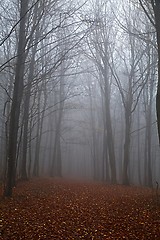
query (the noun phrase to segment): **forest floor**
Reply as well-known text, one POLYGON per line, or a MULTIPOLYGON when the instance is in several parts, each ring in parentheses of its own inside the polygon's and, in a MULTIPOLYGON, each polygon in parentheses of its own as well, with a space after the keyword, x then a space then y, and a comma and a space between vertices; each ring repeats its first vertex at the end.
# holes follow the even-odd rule
POLYGON ((11 240, 19 240, 23 239, 28 240, 48 240, 52 239, 59 240, 76 240, 85 239, 89 240, 122 239, 126 239, 133 240, 137 239, 144 240, 160 240, 160 202, 158 205, 155 190, 133 186, 127 187, 119 185, 108 185, 100 183, 74 181, 69 180, 49 179, 33 179, 27 182, 19 182, 14 191, 13 197, 9 199, 0 199, 0 240, 4 239, 11 240))

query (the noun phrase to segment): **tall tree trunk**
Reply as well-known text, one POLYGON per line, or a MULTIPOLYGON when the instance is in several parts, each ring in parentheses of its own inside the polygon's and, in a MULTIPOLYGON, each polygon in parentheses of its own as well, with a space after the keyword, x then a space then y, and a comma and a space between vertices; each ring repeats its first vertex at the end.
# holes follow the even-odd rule
POLYGON ((152 132, 151 134, 152 126, 152 104, 153 100, 154 82, 155 72, 153 67, 152 66, 150 79, 149 86, 150 84, 149 95, 149 101, 146 108, 146 127, 147 145, 147 156, 148 154, 147 161, 148 159, 147 166, 147 186, 152 187, 152 168, 151 166, 152 162, 151 151, 152 145, 151 147, 152 139, 152 132))
POLYGON ((30 99, 31 85, 33 77, 34 67, 34 61, 36 50, 35 48, 32 53, 32 56, 30 64, 30 70, 28 78, 28 84, 27 84, 25 97, 24 104, 24 118, 23 135, 23 145, 22 160, 21 173, 21 177, 23 180, 27 180, 27 172, 26 168, 27 158, 28 138, 28 129, 29 117, 29 113, 30 99))
POLYGON ((91 137, 92 139, 91 152, 93 164, 93 179, 96 180, 97 180, 98 176, 97 171, 97 159, 96 146, 97 148, 96 144, 96 140, 95 125, 95 116, 94 111, 93 109, 95 108, 95 104, 93 104, 93 98, 92 93, 93 95, 92 90, 90 84, 88 84, 89 92, 89 97, 90 111, 91 127, 91 137))
POLYGON ((128 168, 128 167, 130 160, 130 139, 131 123, 131 112, 126 109, 125 110, 125 137, 124 150, 124 154, 123 171, 123 184, 125 185, 129 185, 128 168))
POLYGON ((151 111, 150 106, 148 106, 149 110, 148 108, 147 115, 147 123, 146 127, 147 137, 147 156, 148 154, 147 161, 148 159, 147 164, 147 186, 152 187, 152 175, 151 160, 151 126, 152 128, 151 123, 151 111))
POLYGON ((103 129, 104 127, 103 134, 103 145, 102 162, 103 160, 102 164, 102 168, 104 169, 102 169, 103 173, 102 177, 103 177, 102 179, 107 182, 111 181, 110 180, 109 171, 109 164, 108 149, 108 145, 107 134, 106 123, 106 119, 105 102, 105 97, 101 87, 101 91, 102 99, 101 97, 102 103, 102 108, 103 112, 102 110, 103 120, 103 129))
POLYGON ((40 148, 40 135, 39 131, 40 125, 40 120, 38 120, 37 128, 36 141, 35 157, 34 162, 33 175, 34 177, 38 177, 39 175, 39 162, 40 148))
POLYGON ((62 177, 62 165, 61 150, 61 145, 60 138, 60 134, 58 134, 57 145, 57 154, 56 158, 57 160, 57 165, 56 163, 57 167, 56 176, 61 177, 62 177))
MULTIPOLYGON (((137 154, 138 168, 138 180, 140 185, 142 184, 141 177, 141 158, 140 143, 140 131, 138 131, 137 136, 137 146, 138 144, 137 149, 137 154)), ((137 119, 138 117, 137 122, 137 129, 140 129, 140 109, 138 104, 138 114, 137 119)))
POLYGON ((106 180, 104 181, 109 182, 109 168, 108 159, 109 161, 108 156, 108 148, 107 139, 107 135, 106 130, 104 130, 103 135, 103 157, 102 155, 103 159, 103 164, 102 168, 103 166, 102 172, 103 170, 103 180, 106 180))
MULTIPOLYGON (((27 84, 25 96, 24 103, 24 117, 23 136, 23 142, 22 159, 21 173, 21 177, 23 180, 27 180, 27 171, 26 166, 27 162, 27 158, 28 140, 28 133, 29 115, 30 99, 32 83, 34 72, 35 61, 35 57, 37 49, 38 44, 36 44, 33 46, 32 53, 29 68, 28 82, 27 84)), ((39 29, 37 26, 35 34, 35 42, 39 41, 38 40, 39 33, 39 29)), ((37 11, 38 5, 36 5, 35 13, 34 18, 38 17, 37 16, 37 11)), ((34 21, 36 21, 35 18, 34 21)))
POLYGON ((61 168, 60 170, 61 164, 61 156, 60 139, 61 123, 61 119, 60 114, 57 122, 56 125, 56 130, 54 142, 53 156, 52 159, 50 175, 53 176, 51 177, 56 176, 61 177, 61 168))
POLYGON ((112 128, 111 115, 110 111, 110 107, 109 90, 108 83, 108 79, 105 79, 105 105, 106 123, 106 129, 107 137, 108 153, 110 166, 111 172, 111 181, 112 183, 116 183, 116 170, 115 157, 114 142, 112 128))
POLYGON ((62 175, 62 171, 61 167, 62 165, 61 160, 62 162, 61 155, 60 139, 61 129, 62 117, 63 113, 64 103, 61 97, 60 105, 59 103, 60 108, 57 114, 58 115, 56 119, 55 120, 56 126, 56 130, 54 144, 53 154, 51 166, 51 170, 50 174, 52 177, 55 176, 61 177, 62 175))
POLYGON ((155 0, 155 4, 153 8, 155 15, 155 20, 156 28, 157 38, 158 54, 158 82, 157 87, 156 104, 157 120, 158 133, 159 139, 159 145, 160 143, 160 2, 159 0, 155 0))
POLYGON ((5 121, 3 116, 2 121, 1 133, 0 146, 0 179, 1 181, 4 177, 5 169, 5 161, 4 163, 5 155, 5 130, 4 132, 5 126, 5 121))
POLYGON ((148 175, 147 168, 148 159, 147 148, 147 133, 145 130, 145 138, 144 153, 144 185, 147 185, 147 173, 148 175))
POLYGON ((29 150, 28 151, 28 156, 29 154, 28 160, 29 158, 28 167, 28 178, 30 178, 31 174, 31 170, 32 156, 32 143, 31 145, 32 137, 32 130, 31 132, 32 128, 32 118, 29 123, 29 130, 30 128, 29 132, 29 136, 28 143, 29 141, 28 146, 29 150))
POLYGON ((40 148, 41 140, 42 136, 42 132, 44 117, 46 107, 47 99, 46 87, 46 83, 42 83, 42 85, 39 93, 37 94, 39 94, 38 101, 38 115, 37 132, 36 144, 35 157, 33 172, 33 175, 37 177, 39 176, 39 164, 40 148), (41 117, 40 114, 40 106, 41 94, 43 87, 44 89, 44 100, 42 112, 41 117))
POLYGON ((15 166, 16 158, 17 144, 18 128, 20 112, 20 108, 22 99, 23 91, 23 83, 25 64, 25 43, 26 45, 25 26, 26 18, 28 7, 28 0, 22 1, 24 0, 21 0, 20 18, 19 39, 18 45, 17 60, 16 68, 15 73, 15 80, 13 92, 13 97, 10 116, 9 131, 9 143, 7 157, 8 164, 7 169, 7 176, 5 189, 4 194, 6 196, 12 196, 13 181, 15 176, 15 166))

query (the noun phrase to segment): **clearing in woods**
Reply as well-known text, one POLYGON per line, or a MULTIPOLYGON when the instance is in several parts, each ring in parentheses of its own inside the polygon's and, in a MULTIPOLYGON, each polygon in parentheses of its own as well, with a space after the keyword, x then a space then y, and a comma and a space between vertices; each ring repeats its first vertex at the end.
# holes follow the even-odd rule
POLYGON ((13 197, 9 199, 0 199, 0 240, 19 240, 23 239, 28 240, 48 240, 52 239, 59 240, 76 240, 85 239, 90 240, 121 239, 160 240, 160 206, 156 194, 156 190, 152 190, 147 188, 135 187, 127 187, 119 185, 107 185, 99 183, 74 181, 70 180, 45 178, 47 179, 33 179, 27 182, 19 182, 14 191, 13 197))

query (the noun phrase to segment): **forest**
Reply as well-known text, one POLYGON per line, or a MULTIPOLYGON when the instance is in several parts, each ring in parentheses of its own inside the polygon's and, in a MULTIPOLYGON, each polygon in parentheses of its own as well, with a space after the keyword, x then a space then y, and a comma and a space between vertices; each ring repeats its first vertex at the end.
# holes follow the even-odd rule
MULTIPOLYGON (((92 198, 93 191, 87 190, 84 180, 89 188, 94 189, 99 203, 98 196, 105 195, 104 184, 109 187, 108 192, 111 201, 117 204, 118 197, 112 199, 112 195, 123 193, 131 200, 134 195, 136 203, 143 204, 138 198, 137 186, 143 196, 148 196, 151 203, 151 194, 155 197, 156 206, 155 215, 160 201, 159 195, 160 173, 160 150, 159 145, 160 133, 160 0, 25 0, 1 0, 0 5, 0 162, 0 191, 2 198, 8 199, 2 203, 7 219, 7 206, 11 204, 9 201, 16 195, 17 202, 27 202, 27 197, 23 195, 24 191, 36 198, 39 194, 40 184, 43 189, 43 201, 49 190, 49 183, 57 193, 57 200, 65 195, 65 190, 80 195, 83 203, 87 193, 92 198), (27 188, 29 183, 32 189, 27 188), (84 185, 84 190, 80 184, 84 185)), ((81 237, 72 236, 72 238, 56 237, 51 238, 43 236, 39 238, 26 237, 25 239, 122 239, 117 237, 104 238, 108 233, 104 233, 103 237, 94 232, 93 237, 84 237, 84 231, 81 237)), ((159 239, 156 235, 134 238, 128 236, 124 239, 159 239)), ((4 239, 24 239, 13 235, 4 239)), ((147 215, 148 208, 143 211, 147 215)), ((160 221, 156 219, 156 225, 160 221)))
POLYGON ((125 184, 137 184, 151 186, 160 180, 159 172, 160 168, 160 157, 157 127, 156 100, 158 77, 158 70, 157 63, 158 59, 157 34, 152 3, 129 1, 122 0, 117 3, 113 1, 61 1, 31 1, 3 0, 0 5, 1 17, 0 27, 1 31, 1 40, 0 45, 1 57, 0 74, 1 78, 0 87, 1 94, 0 139, 0 177, 7 187, 6 195, 11 195, 11 189, 17 179, 27 179, 33 176, 58 176, 75 177, 125 184))

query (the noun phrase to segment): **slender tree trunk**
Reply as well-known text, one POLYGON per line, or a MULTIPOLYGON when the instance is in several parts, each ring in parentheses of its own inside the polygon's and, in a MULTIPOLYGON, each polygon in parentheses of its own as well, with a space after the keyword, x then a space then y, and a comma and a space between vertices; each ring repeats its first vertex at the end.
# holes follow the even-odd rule
POLYGON ((32 128, 31 126, 32 120, 30 120, 29 127, 30 131, 29 129, 29 140, 28 138, 29 141, 28 146, 29 150, 28 148, 28 153, 29 157, 27 158, 29 158, 28 167, 28 178, 30 178, 31 174, 31 170, 32 156, 32 143, 31 145, 32 138, 31 140, 32 136, 32 130, 31 132, 32 128))
MULTIPOLYGON (((27 84, 25 97, 24 104, 24 119, 23 136, 23 145, 22 160, 21 173, 21 177, 23 180, 27 180, 27 171, 26 167, 27 159, 28 139, 28 132, 29 116, 30 98, 32 83, 34 71, 35 59, 35 57, 37 49, 37 45, 38 44, 34 45, 32 52, 31 60, 30 62, 29 69, 28 84, 27 84)), ((35 36, 35 40, 37 43, 39 32, 39 31, 37 28, 35 36)))
POLYGON ((60 138, 61 129, 62 115, 63 108, 61 105, 62 109, 61 107, 58 113, 58 117, 55 122, 56 122, 56 130, 54 144, 53 155, 51 167, 51 171, 50 174, 52 177, 55 176, 61 177, 62 173, 61 168, 62 162, 61 164, 62 159, 61 161, 61 155, 60 138))
POLYGON ((126 100, 124 105, 125 115, 125 135, 124 150, 124 154, 123 171, 123 181, 122 181, 124 185, 129 185, 129 178, 128 167, 130 160, 130 146, 131 138, 130 134, 131 130, 132 110, 133 97, 132 92, 132 85, 131 81, 129 81, 129 85, 128 92, 126 96, 126 100))
POLYGON ((108 142, 107 140, 108 148, 109 159, 111 171, 111 181, 112 183, 116 183, 116 169, 115 160, 114 143, 112 129, 112 125, 111 121, 110 110, 108 106, 106 106, 106 122, 107 136, 108 142))
POLYGON ((147 144, 147 156, 148 154, 147 161, 148 159, 147 166, 147 186, 152 187, 152 166, 151 168, 152 162, 151 150, 152 148, 151 144, 152 142, 152 132, 151 134, 152 126, 152 107, 153 97, 154 83, 154 79, 155 75, 154 68, 152 68, 150 79, 150 87, 149 91, 151 91, 147 94, 149 94, 149 103, 147 104, 146 113, 146 126, 147 144))
POLYGON ((39 162, 40 148, 40 135, 39 131, 40 125, 40 121, 39 119, 37 126, 36 142, 35 157, 34 162, 33 175, 34 177, 38 177, 39 175, 39 162))
POLYGON ((147 173, 148 175, 147 168, 148 161, 147 146, 147 133, 145 130, 145 140, 144 155, 144 185, 147 185, 147 173))
MULTIPOLYGON (((56 165, 55 167, 56 161, 56 157, 57 141, 58 127, 59 129, 58 125, 58 121, 57 117, 58 118, 57 114, 58 110, 56 111, 55 112, 55 113, 53 117, 54 117, 54 121, 55 135, 53 137, 54 142, 53 144, 55 145, 51 146, 53 145, 50 145, 52 149, 53 147, 53 153, 51 150, 50 153, 54 155, 51 156, 51 162, 49 172, 50 172, 50 176, 53 177, 54 177, 56 170, 56 165)), ((56 104, 58 100, 57 97, 57 92, 55 88, 54 95, 54 104, 56 104)))
POLYGON ((5 125, 4 116, 2 119, 1 137, 0 142, 0 179, 1 181, 4 177, 5 165, 4 161, 5 157, 5 133, 4 128, 5 130, 5 125))
POLYGON ((23 83, 25 64, 25 45, 26 41, 25 30, 26 15, 28 8, 28 0, 22 1, 24 0, 21 0, 20 21, 19 37, 18 48, 17 61, 15 73, 15 80, 13 93, 13 97, 10 116, 9 131, 9 143, 7 157, 8 166, 7 167, 7 176, 5 189, 4 194, 6 196, 12 196, 12 193, 13 183, 15 175, 15 166, 16 158, 17 144, 18 128, 20 112, 20 108, 22 99, 23 91, 23 83))
POLYGON ((37 126, 36 133, 36 140, 35 155, 33 170, 33 175, 34 177, 38 177, 39 175, 39 159, 40 143, 40 120, 41 122, 40 117, 40 106, 41 92, 39 88, 38 90, 38 97, 37 102, 38 100, 37 112, 38 110, 37 119, 37 124, 36 128, 37 126))
POLYGON ((115 159, 114 142, 112 128, 111 116, 110 109, 110 100, 108 96, 109 94, 109 90, 107 84, 108 86, 107 79, 105 82, 105 105, 106 121, 106 130, 107 136, 108 152, 109 160, 111 172, 111 181, 112 183, 116 183, 116 168, 115 159))
POLYGON ((57 125, 56 123, 56 132, 54 142, 53 156, 52 159, 51 170, 50 174, 52 177, 55 176, 59 176, 59 173, 61 176, 60 172, 62 171, 58 171, 58 166, 62 166, 60 165, 62 164, 57 162, 62 160, 60 159, 62 158, 58 159, 59 155, 60 157, 61 155, 59 151, 60 151, 60 123, 59 121, 57 125), (59 143, 59 147, 58 145, 59 143))
POLYGON ((93 99, 91 87, 92 86, 88 85, 89 91, 89 95, 90 111, 91 127, 91 131, 92 141, 91 150, 93 165, 93 179, 96 180, 97 180, 97 167, 96 154, 97 156, 96 151, 96 140, 95 125, 95 117, 93 108, 95 108, 95 105, 93 103, 93 99))
MULTIPOLYGON (((146 129, 147 135, 147 156, 148 154, 147 161, 148 159, 147 164, 147 186, 152 187, 152 175, 151 160, 151 110, 152 109, 148 109, 147 116, 147 125, 146 129)), ((148 107, 150 108, 150 106, 148 107)))
POLYGON ((108 159, 109 161, 108 156, 108 148, 107 139, 107 135, 106 130, 104 130, 103 137, 103 167, 102 172, 103 170, 103 177, 104 175, 103 180, 106 180, 104 181, 109 182, 109 168, 108 159))
POLYGON ((33 78, 34 64, 34 57, 32 53, 31 65, 30 63, 30 69, 29 78, 26 90, 25 98, 24 103, 24 119, 23 136, 23 145, 22 160, 21 173, 21 177, 23 180, 27 180, 27 172, 26 168, 27 158, 28 138, 28 132, 29 114, 30 98, 31 86, 31 82, 33 78))
POLYGON ((37 177, 39 176, 39 164, 40 148, 41 140, 42 136, 42 132, 44 116, 46 107, 47 99, 46 87, 46 83, 45 83, 43 84, 42 84, 39 95, 38 100, 38 115, 37 132, 36 145, 35 156, 34 167, 33 171, 33 175, 37 177), (42 112, 41 117, 40 114, 40 106, 41 92, 44 87, 44 100, 42 112))
POLYGON ((50 175, 53 177, 53 176, 62 177, 62 167, 61 148, 61 143, 60 139, 61 133, 62 123, 63 115, 65 100, 65 91, 64 87, 65 83, 64 82, 65 66, 65 62, 63 62, 61 63, 60 76, 61 74, 60 79, 59 84, 60 82, 59 89, 59 96, 56 95, 56 91, 55 94, 55 102, 56 104, 58 98, 59 104, 58 103, 59 108, 55 116, 55 120, 56 130, 54 144, 53 158, 52 159, 50 175))
MULTIPOLYGON (((52 128, 53 130, 53 125, 51 121, 50 125, 51 131, 50 130, 50 135, 49 139, 50 137, 49 146, 49 160, 48 173, 51 177, 52 176, 52 172, 53 168, 52 170, 52 166, 53 158, 52 160, 53 154, 53 149, 52 151, 53 147, 53 137, 54 139, 53 135, 53 131, 52 128)), ((52 119, 51 120, 52 122, 52 119)))
POLYGON ((103 165, 102 163, 103 179, 104 181, 108 182, 110 181, 109 170, 109 164, 108 149, 107 136, 106 121, 106 117, 105 102, 105 98, 104 94, 102 90, 102 87, 101 89, 102 102, 102 106, 103 112, 102 110, 103 120, 103 129, 104 127, 103 136, 103 150, 102 157, 103 165))
POLYGON ((57 171, 55 172, 57 172, 57 176, 60 177, 62 177, 62 165, 61 150, 60 135, 59 133, 57 141, 57 156, 56 157, 57 161, 57 165, 56 163, 57 167, 57 171))
MULTIPOLYGON (((138 131, 137 140, 137 146, 138 144, 137 149, 137 154, 138 168, 138 178, 140 186, 142 184, 141 177, 141 164, 142 158, 141 160, 141 155, 140 148, 141 150, 140 143, 140 131, 138 131)), ((139 104, 138 107, 138 114, 137 119, 138 117, 137 124, 137 129, 140 129, 140 113, 139 104)))
POLYGON ((131 122, 131 112, 126 109, 125 110, 125 137, 124 150, 124 154, 123 171, 123 184, 125 185, 129 185, 128 168, 128 167, 130 160, 130 138, 131 122))

